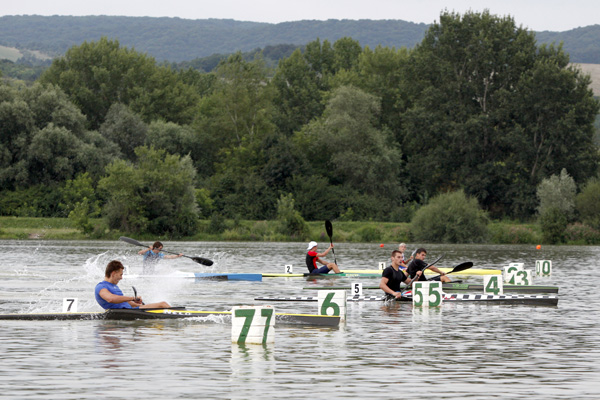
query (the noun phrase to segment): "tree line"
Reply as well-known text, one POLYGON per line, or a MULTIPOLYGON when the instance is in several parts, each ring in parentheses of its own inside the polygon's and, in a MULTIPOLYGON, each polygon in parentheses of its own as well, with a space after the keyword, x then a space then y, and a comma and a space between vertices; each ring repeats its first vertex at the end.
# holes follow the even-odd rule
POLYGON ((536 195, 540 183, 565 169, 580 190, 598 173, 598 147, 593 143, 594 121, 600 109, 589 88, 590 78, 569 65, 569 57, 560 46, 537 45, 534 33, 517 26, 511 17, 498 17, 487 12, 459 14, 445 12, 414 49, 364 46, 348 36, 333 42, 318 39, 293 52, 271 70, 260 57, 248 62, 239 52, 221 61, 212 73, 172 68, 108 38, 75 46, 55 61, 30 87, 4 81, 0 86, 0 208, 2 215, 69 216, 78 220, 82 229, 93 230, 88 218, 102 215, 109 228, 132 232, 149 232, 182 236, 195 233, 198 218, 272 219, 283 213, 292 216, 289 221, 334 219, 355 220, 410 221, 418 210, 440 194, 460 192, 477 203, 493 219, 532 220, 537 214, 540 200, 536 195))

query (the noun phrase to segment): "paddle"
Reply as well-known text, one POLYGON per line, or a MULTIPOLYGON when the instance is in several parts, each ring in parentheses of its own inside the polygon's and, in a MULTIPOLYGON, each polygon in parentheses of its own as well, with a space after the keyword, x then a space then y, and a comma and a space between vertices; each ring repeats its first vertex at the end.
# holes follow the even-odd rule
MULTIPOLYGON (((451 273, 463 271, 472 267, 474 263, 470 262, 465 262, 456 266, 450 271, 446 273, 446 275, 451 273)), ((441 274, 437 276, 440 277, 441 275, 441 274)))
MULTIPOLYGON (((134 298, 137 302, 138 298, 136 289, 133 285, 132 287, 134 294, 134 298)), ((142 306, 143 305, 146 303, 142 302, 142 306)))
MULTIPOLYGON (((332 240, 333 230, 332 223, 328 220, 326 220, 325 223, 325 228, 328 235, 330 239, 330 244, 332 245, 332 240)), ((332 246, 332 251, 332 252, 334 256, 334 262, 337 266, 337 261, 335 256, 335 252, 332 246)))
MULTIPOLYGON (((191 259, 196 262, 204 265, 209 266, 213 265, 213 261, 209 259, 200 257, 192 257, 185 255, 183 255, 183 256, 191 259)), ((121 236, 119 239, 127 243, 138 246, 145 247, 150 247, 148 246, 143 244, 134 239, 126 237, 121 236)), ((161 251, 172 254, 180 254, 173 252, 167 251, 163 249, 161 251)))

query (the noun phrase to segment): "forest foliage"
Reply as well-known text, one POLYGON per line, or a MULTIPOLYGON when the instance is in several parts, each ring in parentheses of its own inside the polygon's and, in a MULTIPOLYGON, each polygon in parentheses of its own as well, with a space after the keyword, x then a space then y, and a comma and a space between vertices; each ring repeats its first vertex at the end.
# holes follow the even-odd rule
MULTIPOLYGON (((371 48, 348 36, 332 42, 318 39, 292 52, 271 69, 260 56, 250 61, 238 53, 221 60, 213 72, 172 68, 143 53, 106 38, 73 46, 29 86, 4 81, 0 85, 0 211, 2 215, 53 217, 71 215, 84 231, 92 229, 84 216, 102 215, 108 229, 185 236, 198 230, 197 218, 213 218, 215 230, 223 218, 256 220, 279 219, 300 238, 306 231, 303 221, 329 219, 410 222, 414 216, 429 222, 418 210, 425 205, 452 206, 477 225, 478 237, 486 237, 484 226, 489 218, 529 221, 537 217, 539 184, 565 170, 582 196, 578 199, 584 220, 595 225, 590 206, 599 192, 591 179, 597 177, 598 149, 593 140, 599 105, 589 88, 590 78, 569 64, 569 57, 561 46, 537 45, 534 33, 516 25, 513 18, 470 12, 463 15, 445 12, 413 49, 378 46, 371 48)), ((462 232, 445 230, 437 240, 470 241, 462 232)), ((578 222, 577 210, 565 217, 568 222, 578 222)), ((552 211, 548 225, 555 229, 557 214, 552 211)), ((459 230, 470 229, 456 222, 459 230)))

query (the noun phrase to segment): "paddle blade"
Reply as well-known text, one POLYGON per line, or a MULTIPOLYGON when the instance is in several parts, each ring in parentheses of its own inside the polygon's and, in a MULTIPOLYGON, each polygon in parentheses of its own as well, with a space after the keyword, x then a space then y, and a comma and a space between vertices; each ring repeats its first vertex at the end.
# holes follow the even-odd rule
POLYGON ((209 266, 213 265, 213 261, 212 260, 200 257, 189 257, 196 262, 204 265, 209 266))
POLYGON ((134 239, 122 236, 118 239, 120 240, 130 244, 145 247, 149 247, 141 243, 134 239))
POLYGON ((331 221, 327 220, 325 222, 325 227, 327 234, 331 241, 333 234, 333 229, 331 221))
POLYGON ((450 271, 448 273, 458 272, 463 271, 472 267, 474 263, 470 262, 465 262, 460 264, 455 267, 450 271))

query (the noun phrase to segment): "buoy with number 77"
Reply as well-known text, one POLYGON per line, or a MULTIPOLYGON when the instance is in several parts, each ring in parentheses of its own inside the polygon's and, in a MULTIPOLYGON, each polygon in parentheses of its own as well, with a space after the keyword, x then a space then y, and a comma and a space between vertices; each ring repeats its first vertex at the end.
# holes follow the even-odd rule
POLYGON ((233 343, 244 344, 261 344, 274 343, 275 335, 275 313, 273 306, 238 306, 231 309, 232 320, 231 339, 233 343))

